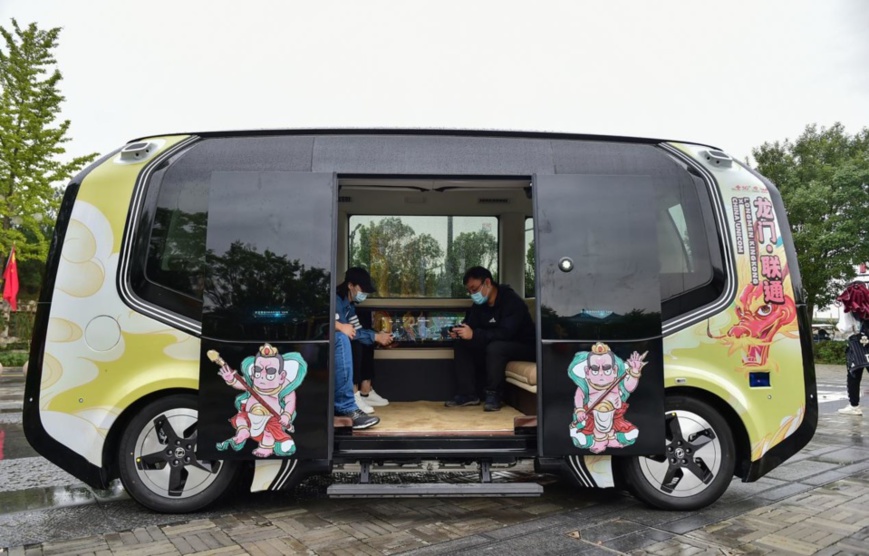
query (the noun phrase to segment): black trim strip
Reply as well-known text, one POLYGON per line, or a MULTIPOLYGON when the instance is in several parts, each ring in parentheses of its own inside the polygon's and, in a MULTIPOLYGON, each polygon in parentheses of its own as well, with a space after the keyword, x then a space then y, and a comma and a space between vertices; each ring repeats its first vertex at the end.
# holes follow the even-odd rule
POLYGON ((285 460, 282 466, 282 470, 278 477, 269 488, 271 490, 281 490, 292 475, 298 463, 298 459, 293 459, 291 460, 285 460))
POLYGON ((662 144, 658 146, 684 163, 696 169, 701 175, 706 185, 713 204, 713 210, 719 232, 719 240, 724 250, 723 262, 725 267, 725 284, 724 291, 715 301, 669 320, 662 323, 662 336, 668 336, 721 312, 731 304, 737 295, 738 281, 735 270, 735 257, 732 247, 732 239, 725 206, 720 188, 712 175, 708 170, 684 153, 668 144, 662 144))
POLYGON ((38 453, 62 469, 80 479, 93 488, 107 488, 108 478, 106 469, 92 464, 85 457, 59 442, 46 431, 41 420, 39 401, 45 346, 57 272, 65 237, 78 192, 85 178, 96 168, 115 156, 121 149, 119 148, 89 165, 76 176, 72 180, 67 187, 60 206, 52 240, 47 259, 44 277, 33 330, 25 387, 25 396, 23 410, 23 427, 26 439, 38 453))
POLYGON ((585 487, 596 488, 597 486, 584 464, 584 459, 582 456, 573 455, 568 456, 568 460, 573 470, 576 477, 585 487))
POLYGON ((116 285, 119 296, 126 305, 139 313, 152 318, 162 323, 198 337, 201 332, 201 323, 165 309, 138 296, 132 286, 130 275, 133 238, 137 230, 144 200, 146 187, 151 175, 161 163, 199 140, 199 137, 191 136, 170 147, 165 151, 157 156, 140 172, 133 189, 132 197, 123 235, 119 257, 118 272, 116 278, 116 285))

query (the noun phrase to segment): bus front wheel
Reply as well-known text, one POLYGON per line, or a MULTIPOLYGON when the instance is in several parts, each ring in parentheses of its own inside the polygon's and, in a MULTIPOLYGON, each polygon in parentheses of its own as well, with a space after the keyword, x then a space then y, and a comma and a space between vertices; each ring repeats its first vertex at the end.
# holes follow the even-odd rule
POLYGON ((198 425, 197 397, 189 394, 175 394, 155 400, 141 409, 124 430, 119 447, 119 473, 124 488, 138 502, 153 510, 166 513, 185 513, 198 510, 212 503, 228 490, 239 470, 238 462, 197 460, 195 456, 198 425))
POLYGON ((725 492, 731 481, 735 469, 736 451, 732 433, 725 419, 707 403, 688 396, 667 396, 665 413, 666 447, 664 457, 632 457, 625 460, 625 474, 635 496, 650 505, 663 509, 684 511, 698 509, 712 504, 725 492))

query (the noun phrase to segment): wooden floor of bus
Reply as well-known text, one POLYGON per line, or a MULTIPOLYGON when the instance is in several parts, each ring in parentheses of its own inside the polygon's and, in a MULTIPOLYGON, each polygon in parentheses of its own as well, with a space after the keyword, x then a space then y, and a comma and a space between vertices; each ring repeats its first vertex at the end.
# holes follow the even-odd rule
POLYGON ((443 402, 416 401, 418 402, 390 402, 388 406, 376 407, 374 415, 382 419, 378 425, 368 429, 352 431, 354 436, 397 436, 402 435, 425 436, 455 436, 471 434, 512 435, 514 431, 514 417, 524 415, 513 407, 505 406, 498 412, 485 412, 482 405, 463 407, 445 407, 443 402))

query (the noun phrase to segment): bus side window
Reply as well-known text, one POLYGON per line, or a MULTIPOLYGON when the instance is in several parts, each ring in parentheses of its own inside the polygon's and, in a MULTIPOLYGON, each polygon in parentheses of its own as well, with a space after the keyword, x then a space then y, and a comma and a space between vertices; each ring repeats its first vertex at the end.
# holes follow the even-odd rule
POLYGON ((691 176, 686 172, 677 179, 670 180, 658 191, 657 228, 660 266, 660 281, 663 318, 668 319, 688 312, 715 300, 723 290, 723 275, 720 243, 716 232, 708 193, 702 180, 691 176))

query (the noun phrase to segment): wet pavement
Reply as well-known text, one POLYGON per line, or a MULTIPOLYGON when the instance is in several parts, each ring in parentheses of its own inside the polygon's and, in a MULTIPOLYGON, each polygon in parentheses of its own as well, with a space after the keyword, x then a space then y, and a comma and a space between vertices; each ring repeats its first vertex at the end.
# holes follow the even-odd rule
MULTIPOLYGON (((352 481, 354 476, 344 473, 310 479, 289 493, 235 493, 206 512, 184 515, 154 514, 130 500, 119 486, 96 492, 35 454, 25 441, 21 427, 22 373, 6 369, 0 380, 0 545, 11 554, 445 554, 455 553, 538 554, 869 554, 869 439, 869 413, 861 417, 839 415, 835 410, 845 405, 844 369, 821 366, 818 373, 821 416, 815 438, 803 451, 759 481, 747 484, 735 480, 719 502, 698 512, 666 512, 649 509, 626 494, 611 490, 583 490, 549 476, 534 476, 530 469, 519 467, 495 472, 496 480, 537 479, 546 489, 541 498, 406 499, 326 499, 325 488, 332 482, 352 481)), ((401 480, 431 480, 431 473, 421 470, 402 473, 401 480)), ((476 473, 451 473, 452 480, 476 480, 476 473)), ((396 474, 389 470, 373 480, 393 481, 396 474)))

